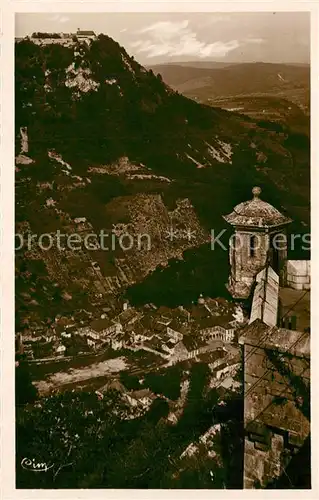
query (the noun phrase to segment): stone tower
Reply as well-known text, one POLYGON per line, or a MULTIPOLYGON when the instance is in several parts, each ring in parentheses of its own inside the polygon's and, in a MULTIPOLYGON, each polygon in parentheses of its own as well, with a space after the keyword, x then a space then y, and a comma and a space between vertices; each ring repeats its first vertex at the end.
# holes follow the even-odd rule
POLYGON ((255 186, 252 191, 254 199, 238 204, 230 214, 223 217, 226 221, 234 227, 234 233, 230 241, 229 250, 229 256, 231 269, 228 284, 228 290, 234 298, 243 299, 248 298, 257 273, 263 269, 266 265, 270 265, 283 281, 283 270, 287 257, 287 237, 286 232, 287 226, 292 220, 283 215, 271 205, 261 200, 260 197, 261 189, 255 186))

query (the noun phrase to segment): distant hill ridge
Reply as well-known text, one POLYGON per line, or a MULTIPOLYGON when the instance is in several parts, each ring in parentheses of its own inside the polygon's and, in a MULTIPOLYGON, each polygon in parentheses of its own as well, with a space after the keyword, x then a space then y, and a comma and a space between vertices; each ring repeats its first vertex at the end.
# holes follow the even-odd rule
POLYGON ((271 64, 275 65, 278 64, 282 65, 308 67, 310 66, 310 61, 309 63, 293 62, 280 62, 254 61, 243 61, 239 62, 231 61, 227 61, 203 60, 196 60, 194 61, 175 61, 173 62, 169 61, 158 63, 151 65, 146 65, 147 68, 156 68, 156 66, 165 66, 169 65, 184 66, 198 68, 207 68, 209 69, 220 68, 228 66, 243 64, 271 64))
POLYGON ((209 87, 213 96, 219 96, 232 95, 241 93, 264 92, 272 92, 275 90, 291 88, 304 88, 309 90, 310 82, 310 65, 298 65, 256 62, 254 63, 233 63, 217 65, 209 68, 209 63, 202 63, 206 65, 191 66, 188 64, 176 64, 156 65, 151 69, 161 74, 165 82, 172 86, 177 90, 181 92, 196 88, 196 82, 198 79, 198 88, 202 86, 209 87), (202 82, 205 77, 204 85, 202 82))

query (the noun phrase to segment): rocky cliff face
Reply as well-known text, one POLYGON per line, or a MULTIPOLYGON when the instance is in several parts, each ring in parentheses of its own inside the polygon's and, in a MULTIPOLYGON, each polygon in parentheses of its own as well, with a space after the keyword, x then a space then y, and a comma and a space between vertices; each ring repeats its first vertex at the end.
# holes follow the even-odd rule
POLYGON ((247 198, 253 184, 261 184, 269 201, 277 206, 284 205, 292 211, 291 215, 303 220, 307 218, 309 166, 307 162, 307 145, 296 151, 282 134, 258 126, 249 118, 197 104, 174 92, 157 76, 140 65, 109 37, 101 35, 89 45, 75 42, 67 48, 59 45, 38 46, 26 40, 16 44, 16 232, 24 236, 24 244, 17 254, 17 325, 52 320, 57 313, 64 314, 81 307, 99 307, 112 304, 128 286, 142 280, 159 266, 165 267, 172 258, 182 259, 186 249, 199 247, 209 240, 209 229, 223 227, 221 215, 230 211, 234 204, 247 198), (82 242, 87 234, 99 235, 102 230, 109 234, 111 249, 83 248, 60 250, 55 243, 48 249, 39 249, 38 240, 28 249, 25 244, 30 234, 47 234, 44 247, 59 232, 66 235, 79 234, 82 242), (125 250, 111 241, 123 238, 126 232, 134 239, 133 247, 125 250), (151 249, 145 236, 143 246, 137 247, 136 241, 140 235, 149 235, 151 249))

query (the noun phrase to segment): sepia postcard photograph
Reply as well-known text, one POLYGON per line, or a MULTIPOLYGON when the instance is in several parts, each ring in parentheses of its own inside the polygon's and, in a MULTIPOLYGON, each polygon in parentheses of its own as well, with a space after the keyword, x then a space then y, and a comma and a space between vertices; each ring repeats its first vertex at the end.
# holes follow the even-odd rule
POLYGON ((44 499, 49 490, 185 490, 276 490, 311 490, 310 348, 311 316, 310 146, 311 12, 273 11, 226 12, 59 12, 57 3, 53 12, 16 12, 14 21, 15 313, 15 356, 15 490, 41 490, 44 499))

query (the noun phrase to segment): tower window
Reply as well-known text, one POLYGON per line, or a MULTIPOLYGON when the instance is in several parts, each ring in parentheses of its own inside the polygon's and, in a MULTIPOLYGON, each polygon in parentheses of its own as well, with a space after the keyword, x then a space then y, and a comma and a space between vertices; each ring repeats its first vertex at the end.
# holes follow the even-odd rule
POLYGON ((250 247, 249 249, 250 253, 250 257, 254 257, 256 254, 256 249, 257 245, 256 240, 256 236, 251 236, 250 239, 250 247))

